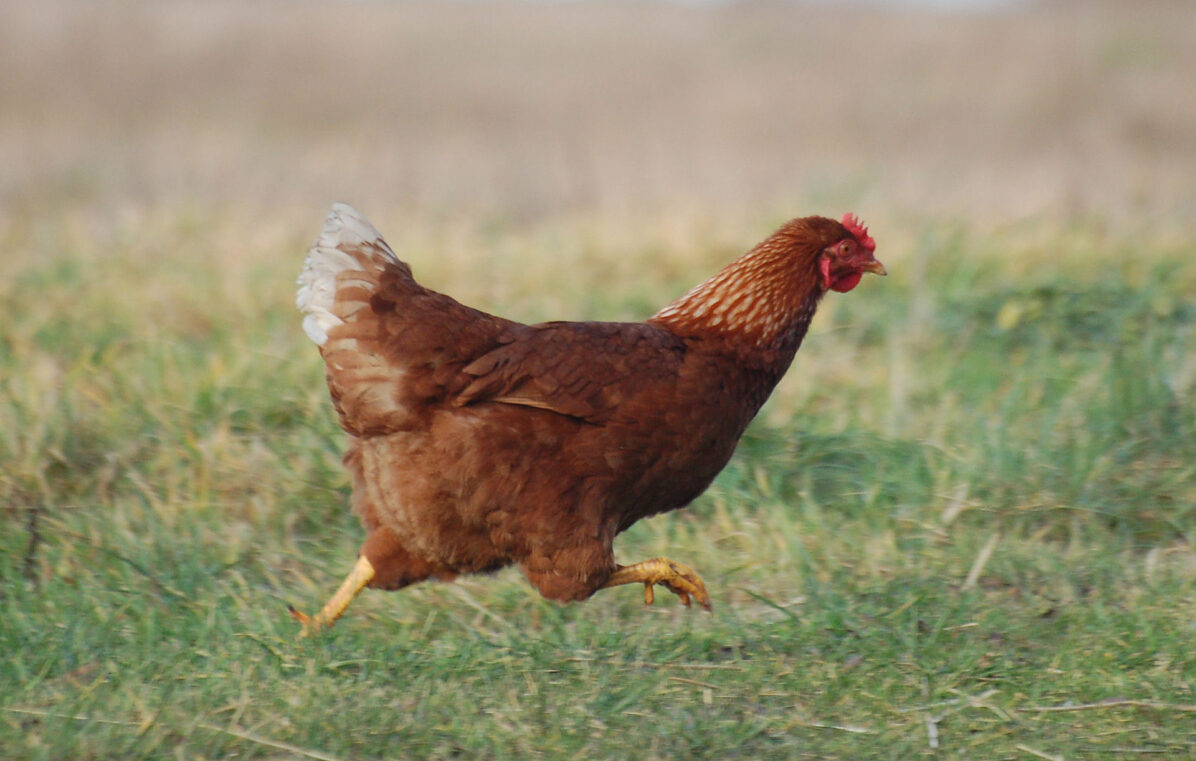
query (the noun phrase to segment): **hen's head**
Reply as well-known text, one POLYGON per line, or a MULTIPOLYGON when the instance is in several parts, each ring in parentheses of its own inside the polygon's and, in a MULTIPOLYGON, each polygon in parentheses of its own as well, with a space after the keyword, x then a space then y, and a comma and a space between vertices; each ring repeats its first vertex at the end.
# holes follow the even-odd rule
POLYGON ((842 219, 834 236, 836 240, 821 250, 818 262, 823 287, 838 292, 848 292, 857 285, 865 272, 871 272, 882 276, 887 274, 883 265, 874 257, 875 241, 868 233, 867 227, 853 214, 847 213, 842 219))
POLYGON ((782 225, 775 233, 656 314, 652 319, 668 325, 672 331, 688 336, 731 335, 742 344, 783 349, 778 357, 796 350, 821 297, 829 290, 845 292, 855 288, 865 271, 885 275, 885 268, 874 257, 875 243, 864 226, 853 214, 847 214, 840 221, 820 216, 799 217, 782 225))

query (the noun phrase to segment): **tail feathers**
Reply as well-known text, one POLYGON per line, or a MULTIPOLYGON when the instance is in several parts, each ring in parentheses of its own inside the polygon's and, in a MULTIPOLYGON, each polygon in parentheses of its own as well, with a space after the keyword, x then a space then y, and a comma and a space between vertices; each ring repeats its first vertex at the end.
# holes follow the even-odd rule
POLYGON ((328 332, 345 321, 347 304, 337 305, 337 288, 350 284, 372 291, 382 270, 389 264, 404 267, 376 229, 354 207, 337 202, 332 207, 321 233, 308 252, 304 268, 299 276, 296 303, 304 315, 302 326, 305 332, 317 345, 324 346, 328 340, 328 332), (338 280, 338 276, 348 271, 361 271, 361 277, 338 280))

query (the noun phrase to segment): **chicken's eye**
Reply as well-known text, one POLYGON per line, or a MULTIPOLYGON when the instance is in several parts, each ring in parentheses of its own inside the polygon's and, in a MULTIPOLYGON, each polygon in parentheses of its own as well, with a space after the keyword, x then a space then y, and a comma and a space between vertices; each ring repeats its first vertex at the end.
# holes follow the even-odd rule
POLYGON ((854 254, 854 249, 855 247, 852 241, 843 241, 840 245, 840 254, 843 256, 848 257, 854 254))

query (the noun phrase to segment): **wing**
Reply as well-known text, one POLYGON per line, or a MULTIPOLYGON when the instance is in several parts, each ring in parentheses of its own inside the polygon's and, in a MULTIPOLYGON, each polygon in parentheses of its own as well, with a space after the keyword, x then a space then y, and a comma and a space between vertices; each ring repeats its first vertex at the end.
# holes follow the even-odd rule
POLYGON ((384 273, 375 289, 349 321, 329 331, 329 341, 323 349, 330 392, 344 428, 355 435, 373 435, 425 427, 427 412, 451 398, 453 390, 460 386, 460 370, 476 358, 529 331, 528 327, 467 307, 445 295, 424 288, 395 268, 384 273))
POLYGON ((530 332, 492 350, 465 366, 461 372, 467 384, 453 400, 455 406, 492 402, 540 408, 595 423, 602 423, 619 405, 651 389, 675 385, 687 348, 682 340, 665 329, 646 323, 598 323, 554 322, 529 327, 530 332))

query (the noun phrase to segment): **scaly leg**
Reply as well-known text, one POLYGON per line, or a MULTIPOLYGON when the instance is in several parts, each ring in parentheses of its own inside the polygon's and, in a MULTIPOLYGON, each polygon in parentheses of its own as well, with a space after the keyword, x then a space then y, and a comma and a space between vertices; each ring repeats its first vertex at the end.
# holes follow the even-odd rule
POLYGON ((309 617, 290 606, 287 606, 291 616, 303 625, 300 638, 306 637, 311 633, 330 626, 340 617, 351 602, 374 577, 375 569, 363 553, 346 579, 332 597, 314 617, 309 617))
POLYGON ((601 588, 633 583, 643 583, 645 588, 644 595, 645 604, 652 604, 654 600, 653 584, 661 584, 679 597, 683 605, 689 606, 692 598, 698 602, 707 611, 711 610, 711 601, 703 581, 694 571, 686 566, 666 558, 656 558, 627 566, 621 566, 613 573, 601 588))

